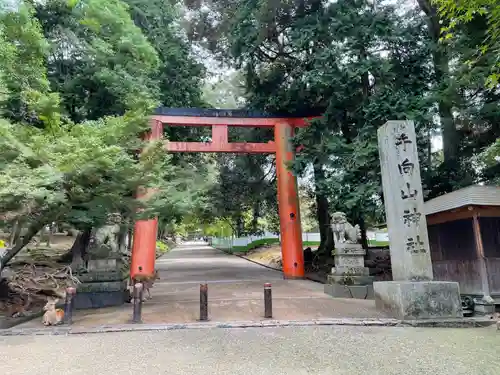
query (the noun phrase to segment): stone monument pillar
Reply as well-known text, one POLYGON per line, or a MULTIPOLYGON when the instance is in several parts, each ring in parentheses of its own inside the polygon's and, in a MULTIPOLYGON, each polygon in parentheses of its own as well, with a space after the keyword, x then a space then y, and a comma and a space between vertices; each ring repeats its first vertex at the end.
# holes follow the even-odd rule
POLYGON ((378 129, 378 139, 385 209, 390 245, 393 281, 389 282, 377 282, 373 283, 376 306, 397 318, 404 319, 449 318, 463 317, 458 282, 433 281, 433 274, 425 214, 423 210, 423 196, 414 125, 412 121, 390 121, 378 129))
POLYGON ((364 266, 364 259, 365 251, 359 243, 360 237, 360 229, 358 225, 354 226, 347 222, 346 215, 340 211, 332 215, 332 230, 334 235, 335 247, 333 252, 335 265, 332 269, 331 274, 327 276, 328 282, 324 288, 325 293, 334 297, 345 298, 358 298, 362 299, 373 298, 373 287, 372 289, 373 277, 369 277, 369 269, 364 266))

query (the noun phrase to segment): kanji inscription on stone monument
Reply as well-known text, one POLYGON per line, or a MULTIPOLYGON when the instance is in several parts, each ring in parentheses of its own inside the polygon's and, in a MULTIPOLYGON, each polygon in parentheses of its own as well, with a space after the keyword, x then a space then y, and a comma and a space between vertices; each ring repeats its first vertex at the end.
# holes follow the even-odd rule
POLYGON ((412 121, 389 121, 378 130, 378 137, 386 217, 388 228, 393 277, 394 281, 415 281, 432 280, 433 276, 425 214, 423 213, 424 206, 414 125, 412 121))

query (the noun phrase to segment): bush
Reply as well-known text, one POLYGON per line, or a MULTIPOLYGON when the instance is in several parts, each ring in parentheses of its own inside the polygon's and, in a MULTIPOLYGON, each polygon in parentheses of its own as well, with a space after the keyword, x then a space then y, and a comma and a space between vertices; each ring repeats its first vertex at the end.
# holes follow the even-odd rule
POLYGON ((156 249, 157 255, 162 255, 166 253, 170 250, 167 244, 159 240, 157 241, 156 242, 156 249))

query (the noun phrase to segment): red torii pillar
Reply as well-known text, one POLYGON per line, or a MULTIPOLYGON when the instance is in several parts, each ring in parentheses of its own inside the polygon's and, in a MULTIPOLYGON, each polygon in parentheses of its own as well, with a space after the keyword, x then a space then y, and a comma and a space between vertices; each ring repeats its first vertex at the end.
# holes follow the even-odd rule
MULTIPOLYGON (((224 117, 181 115, 153 115, 149 140, 156 140, 162 137, 164 123, 170 126, 212 126, 212 142, 165 142, 165 148, 167 152, 183 152, 248 153, 260 154, 267 153, 275 153, 278 185, 278 196, 283 273, 285 278, 304 278, 304 264, 299 204, 296 176, 289 169, 289 164, 293 161, 295 152, 291 141, 295 127, 308 125, 307 119, 300 118, 260 117, 256 118, 236 117, 224 117), (228 126, 253 127, 273 127, 275 142, 261 143, 228 143, 228 126)), ((150 276, 154 274, 156 240, 158 225, 157 219, 139 220, 135 223, 131 265, 131 278, 136 279, 140 277, 150 276)), ((144 198, 148 193, 138 195, 139 199, 144 198)))
MULTIPOLYGON (((146 220, 137 220, 134 226, 131 260, 130 276, 133 281, 140 276, 145 277, 149 277, 153 276, 155 271, 156 249, 156 242, 158 227, 158 218, 146 220)), ((146 140, 153 141, 161 139, 163 135, 163 124, 153 118, 150 122, 151 130, 145 137, 146 140)), ((137 199, 146 199, 155 192, 145 189, 141 189, 137 193, 137 199)))
POLYGON ((304 262, 301 223, 296 175, 295 177, 289 169, 289 163, 293 162, 295 154, 291 140, 293 133, 293 127, 288 123, 283 121, 276 124, 274 128, 274 135, 276 147, 276 165, 278 188, 278 202, 280 222, 281 245, 282 259, 282 267, 285 278, 304 278, 304 262))

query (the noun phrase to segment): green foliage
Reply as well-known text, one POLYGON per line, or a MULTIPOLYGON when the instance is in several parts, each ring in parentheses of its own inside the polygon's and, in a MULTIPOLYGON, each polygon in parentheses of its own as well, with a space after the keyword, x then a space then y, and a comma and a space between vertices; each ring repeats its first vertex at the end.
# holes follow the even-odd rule
MULTIPOLYGON (((450 90, 442 93, 453 106, 455 120, 460 140, 461 168, 448 168, 445 164, 436 169, 431 184, 437 187, 441 186, 449 192, 445 185, 454 178, 462 184, 455 183, 454 188, 471 184, 479 180, 487 182, 497 179, 495 169, 490 167, 485 170, 477 168, 476 161, 477 157, 482 158, 482 152, 495 142, 500 134, 500 128, 498 124, 500 112, 498 103, 500 98, 496 84, 492 84, 492 74, 496 69, 498 49, 494 46, 498 43, 491 38, 489 28, 492 21, 491 14, 485 16, 479 12, 472 13, 473 17, 446 19, 452 13, 442 12, 443 24, 449 23, 449 27, 444 29, 446 39, 441 41, 442 45, 449 50, 449 58, 453 60, 449 83, 450 90), (482 48, 486 42, 491 48, 482 48)), ((466 3, 457 2, 457 10, 466 3)), ((470 6, 475 6, 473 1, 470 6)))
MULTIPOLYGON (((349 212, 350 220, 365 225, 384 220, 376 131, 386 120, 411 119, 416 123, 423 180, 428 198, 479 181, 498 183, 498 138, 500 134, 500 99, 497 86, 500 7, 495 1, 480 1, 417 0, 419 8, 404 13, 386 3, 361 0, 316 1, 185 1, 191 12, 189 22, 179 2, 156 0, 51 0, 27 2, 17 10, 2 10, 0 17, 0 103, 1 107, 0 210, 27 221, 67 220, 79 228, 100 225, 108 212, 120 212, 130 220, 140 206, 144 216, 160 215, 162 228, 167 232, 188 233, 202 227, 205 233, 257 234, 264 229, 278 231, 274 158, 260 155, 165 155, 158 143, 139 158, 136 151, 144 146, 137 137, 147 126, 147 117, 157 103, 172 107, 218 106, 226 108, 246 104, 249 108, 271 111, 322 113, 323 117, 297 133, 296 143, 305 146, 292 167, 309 180, 302 211, 316 207, 349 212), (212 51, 223 62, 239 69, 225 81, 203 82, 205 70, 194 58, 186 36, 212 51), (136 202, 133 192, 140 186, 155 188, 157 193, 147 202, 136 202), (443 136, 443 151, 433 151, 431 142, 437 134, 443 136)), ((230 133, 230 141, 266 142, 274 137, 267 129, 239 129, 230 133)), ((167 128, 165 135, 170 140, 198 141, 210 136, 206 129, 167 128)))
POLYGON ((415 118, 420 132, 426 135, 431 128, 431 104, 426 98, 429 85, 429 54, 422 20, 401 21, 390 6, 377 6, 377 10, 364 1, 343 1, 327 4, 312 1, 297 5, 287 2, 272 3, 254 2, 246 3, 244 8, 238 11, 228 37, 232 44, 232 53, 235 59, 246 71, 250 105, 256 108, 275 111, 324 113, 324 118, 298 134, 296 143, 306 146, 297 159, 296 169, 299 173, 312 163, 319 163, 324 171, 324 181, 316 181, 316 193, 326 192, 329 196, 334 209, 347 211, 357 220, 361 214, 376 221, 381 213, 381 193, 376 128, 389 119, 415 118))
POLYGON ((152 77, 159 65, 158 55, 156 51, 132 20, 126 4, 119 0, 83 0, 71 2, 64 0, 50 0, 36 4, 36 15, 42 26, 44 34, 50 45, 50 53, 48 57, 48 74, 52 89, 60 93, 65 111, 72 121, 95 120, 108 115, 122 115, 129 109, 140 108, 159 98, 155 83, 152 77))
MULTIPOLYGON (((180 25, 181 9, 176 1, 152 0, 124 0, 129 5, 131 17, 157 52, 159 60, 159 69, 151 76, 154 83, 153 91, 158 93, 158 99, 163 106, 184 108, 197 107, 206 107, 202 97, 202 90, 205 71, 203 65, 196 61, 193 56, 190 44, 186 41, 183 30, 180 25)), ((204 136, 209 135, 209 129, 196 127, 166 127, 164 136, 173 141, 179 140, 186 141, 198 141, 204 136)), ((196 168, 201 168, 206 159, 201 159, 192 155, 178 154, 173 159, 177 163, 197 164, 196 168)))
MULTIPOLYGON (((500 45, 500 4, 495 0, 432 0, 438 7, 441 16, 449 21, 449 26, 444 30, 443 39, 446 42, 453 38, 456 32, 460 33, 460 27, 465 24, 473 23, 479 18, 485 19, 488 29, 487 35, 477 46, 475 56, 468 61, 468 65, 475 65, 484 55, 489 53, 498 54, 500 45)), ((490 64, 491 73, 488 77, 488 83, 490 87, 494 87, 498 85, 500 76, 500 64, 496 61, 492 61, 490 64)))
POLYGON ((265 246, 269 246, 273 245, 278 244, 280 243, 279 239, 275 238, 263 238, 265 239, 260 239, 252 242, 245 246, 234 246, 229 250, 232 252, 242 253, 246 253, 254 249, 265 246))
MULTIPOLYGON (((36 13, 28 5, 2 14, 0 22, 0 85, 5 116, 0 121, 0 211, 6 220, 18 220, 29 227, 28 241, 42 226, 52 221, 66 222, 81 230, 104 225, 110 213, 121 213, 122 223, 129 226, 134 219, 160 216, 163 223, 168 223, 204 204, 204 193, 210 185, 206 171, 173 164, 173 157, 165 153, 161 142, 144 143, 139 136, 148 128, 148 119, 159 95, 152 90, 159 55, 132 20, 127 5, 119 0, 93 1, 74 1, 50 0, 36 5, 36 13), (141 187, 154 192, 148 199, 137 200, 134 195, 141 187), (19 126, 23 123, 38 126, 19 126)), ((2 258, 2 267, 22 247, 22 243, 2 258)))
POLYGON ((40 25, 33 17, 33 9, 22 4, 17 12, 4 11, 0 15, 0 58, 2 62, 0 70, 1 103, 2 113, 7 117, 20 122, 39 123, 39 119, 32 111, 38 109, 57 106, 57 98, 49 94, 49 84, 46 73, 45 64, 49 46, 43 35, 40 25))
MULTIPOLYGON (((241 236, 248 234, 259 234, 266 226, 266 213, 277 212, 276 203, 276 177, 272 159, 264 155, 220 155, 217 160, 219 168, 216 182, 208 194, 209 203, 202 213, 202 217, 209 222, 219 219, 225 220, 231 227, 234 235, 241 236)), ((251 137, 246 137, 245 140, 252 141, 251 137)), ((252 135, 246 132, 242 135, 252 135)))
POLYGON ((482 161, 486 164, 486 166, 490 167, 495 165, 498 164, 498 160, 500 157, 500 137, 498 140, 485 150, 481 156, 482 161))
POLYGON ((210 105, 215 108, 224 109, 236 109, 242 107, 245 101, 244 94, 244 77, 240 71, 233 71, 208 80, 204 87, 203 96, 204 100, 210 105))
POLYGON ((159 100, 165 107, 196 107, 203 106, 201 95, 202 79, 204 75, 204 66, 194 60, 190 50, 190 46, 183 37, 183 31, 178 22, 181 15, 180 8, 175 1, 155 0, 124 0, 129 5, 131 16, 135 23, 143 32, 157 52, 160 62, 158 71, 154 74, 153 78, 159 92, 159 100))
POLYGON ((157 253, 161 254, 165 254, 166 253, 170 250, 167 244, 161 241, 156 241, 156 249, 157 253))
POLYGON ((58 220, 69 222, 80 229, 104 223, 109 212, 121 212, 131 217, 138 208, 144 208, 142 215, 148 217, 159 214, 171 216, 173 212, 187 208, 186 200, 192 200, 192 190, 187 185, 185 178, 194 178, 178 170, 169 163, 169 156, 164 153, 160 147, 152 148, 137 161, 132 151, 141 146, 136 138, 146 117, 131 112, 124 117, 110 117, 96 121, 63 127, 55 134, 48 134, 42 130, 22 128, 3 122, 1 127, 3 152, 1 162, 2 180, 0 184, 0 199, 2 211, 14 211, 36 213, 57 211, 58 220), (157 194, 147 202, 140 202, 134 199, 133 193, 141 186, 157 189, 157 194))
MULTIPOLYGON (((272 2, 220 0, 216 2, 186 2, 195 15, 189 35, 219 55, 223 61, 230 61, 245 74, 246 98, 249 107, 269 111, 323 113, 323 117, 297 134, 296 143, 305 146, 297 158, 294 169, 305 176, 313 165, 315 178, 312 189, 317 197, 326 196, 331 210, 347 211, 351 219, 365 226, 383 221, 383 201, 377 145, 377 128, 388 120, 413 119, 416 125, 424 187, 427 197, 433 197, 478 181, 478 171, 473 160, 500 135, 497 91, 484 84, 497 57, 489 49, 478 58, 477 51, 484 41, 495 17, 495 11, 482 17, 481 12, 474 14, 467 25, 451 21, 455 33, 443 43, 439 43, 440 34, 449 24, 438 15, 430 0, 418 0, 418 8, 413 7, 404 13, 387 3, 362 0, 341 0, 333 2, 306 1, 298 2, 282 1, 272 2), (434 150, 431 143, 438 134, 442 136, 443 150, 434 150), (218 22, 209 22, 214 16, 218 22)), ((234 183, 245 180, 245 172, 238 170, 234 183)), ((447 2, 450 7, 465 6, 466 2, 447 2)), ((235 187, 235 195, 244 196, 244 187, 235 187)), ((250 207, 235 207, 231 211, 246 212, 250 207)), ((232 201, 227 190, 222 195, 232 201)), ((483 174, 482 179, 492 178, 483 174)))
POLYGON ((500 138, 499 138, 479 155, 478 160, 484 168, 484 175, 487 182, 492 184, 499 185, 500 183, 500 138))

